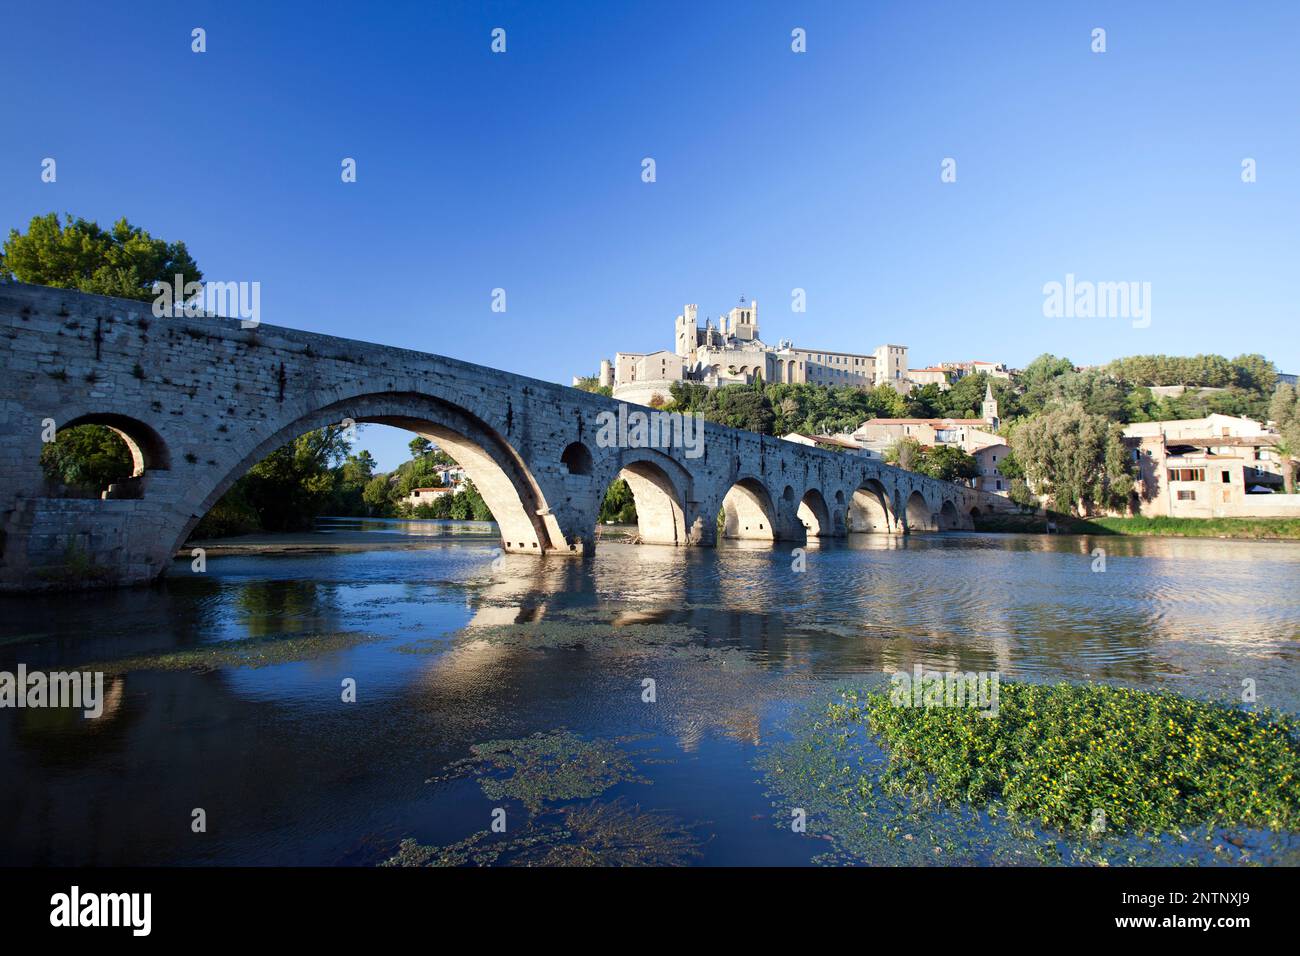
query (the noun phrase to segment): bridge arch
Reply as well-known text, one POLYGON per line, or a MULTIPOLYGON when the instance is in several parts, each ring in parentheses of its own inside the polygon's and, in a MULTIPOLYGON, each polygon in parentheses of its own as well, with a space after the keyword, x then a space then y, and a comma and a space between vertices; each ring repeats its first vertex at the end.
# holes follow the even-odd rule
POLYGON ((829 537, 834 535, 835 529, 828 506, 820 490, 812 488, 807 490, 800 501, 797 513, 800 522, 806 531, 807 537, 829 537))
POLYGON ((920 491, 913 490, 908 497, 905 508, 905 522, 906 530, 910 532, 933 530, 931 509, 920 491))
POLYGON ((954 530, 959 530, 961 526, 961 519, 958 511, 952 500, 945 500, 940 507, 938 522, 939 530, 945 531, 954 530))
POLYGON ((357 396, 298 414, 252 447, 234 465, 212 473, 213 480, 197 487, 187 499, 189 506, 184 525, 175 538, 169 553, 180 547, 199 520, 237 480, 262 459, 304 433, 346 421, 382 424, 404 429, 433 441, 460 466, 479 491, 500 529, 505 551, 537 553, 555 549, 563 540, 544 520, 549 513, 542 490, 517 452, 503 436, 482 419, 448 401, 421 393, 393 392, 357 396))
POLYGON ((113 431, 127 447, 132 457, 133 468, 132 477, 141 477, 149 470, 170 470, 170 454, 164 440, 153 427, 135 418, 115 413, 90 413, 76 417, 57 426, 59 431, 85 425, 102 425, 113 431))
POLYGON ((745 476, 733 483, 724 496, 721 509, 723 514, 722 537, 758 540, 775 540, 775 525, 777 510, 770 494, 763 482, 755 477, 745 476))
POLYGON ((579 475, 591 475, 593 470, 593 457, 586 445, 579 441, 575 441, 566 446, 561 455, 561 462, 570 474, 579 475))
MULTIPOLYGON (((624 449, 614 464, 618 469, 609 480, 621 478, 627 482, 636 508, 639 538, 642 543, 681 546, 688 544, 687 505, 691 495, 692 481, 690 473, 669 455, 652 448, 624 449)), ((596 491, 601 496, 610 482, 606 481, 596 491)))
POLYGON ((890 495, 882 482, 875 478, 869 478, 863 482, 853 494, 849 504, 848 521, 850 533, 888 533, 896 530, 897 522, 890 503, 890 495))
POLYGON ((41 497, 58 498, 70 497, 85 498, 88 491, 94 491, 94 497, 103 499, 142 498, 151 474, 169 472, 171 465, 171 454, 166 442, 152 426, 137 418, 113 412, 92 412, 55 417, 51 416, 38 422, 42 427, 42 438, 37 455, 14 470, 14 476, 23 475, 25 467, 32 467, 33 480, 19 479, 17 484, 28 487, 31 494, 41 497), (95 468, 97 480, 84 479, 65 485, 60 478, 53 478, 45 472, 46 449, 51 447, 43 442, 44 426, 55 423, 55 438, 64 437, 73 430, 89 426, 98 426, 109 430, 125 450, 131 463, 110 475, 104 467, 95 468))

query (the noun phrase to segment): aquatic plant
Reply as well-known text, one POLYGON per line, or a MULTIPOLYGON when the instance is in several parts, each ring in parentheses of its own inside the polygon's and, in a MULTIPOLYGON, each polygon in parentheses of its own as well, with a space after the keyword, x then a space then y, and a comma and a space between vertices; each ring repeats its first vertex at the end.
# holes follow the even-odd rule
POLYGON ((889 764, 881 783, 898 791, 981 807, 997 802, 1010 813, 1068 833, 1092 830, 1101 821, 1106 829, 1160 833, 1200 824, 1292 829, 1300 809, 1300 745, 1295 718, 1198 701, 1183 696, 1100 685, 1002 683, 997 717, 989 718, 969 708, 894 706, 888 692, 849 693, 827 713, 837 725, 866 721, 888 749, 889 764))
POLYGON ((482 831, 443 847, 423 845, 412 839, 403 840, 395 854, 379 865, 392 867, 509 865, 514 866, 681 866, 700 854, 700 845, 692 831, 666 812, 646 811, 621 799, 608 803, 592 803, 566 807, 530 821, 518 835, 508 836, 482 831))
POLYGON ((187 648, 86 665, 84 669, 101 671, 109 675, 140 671, 212 670, 224 667, 257 668, 310 659, 382 639, 378 636, 346 632, 335 632, 323 634, 272 635, 228 640, 187 648))
POLYGON ((594 797, 617 784, 626 782, 651 783, 638 775, 628 755, 613 741, 584 739, 561 729, 524 738, 495 740, 471 746, 471 756, 450 765, 446 774, 429 782, 468 776, 477 778, 484 795, 493 800, 516 799, 536 814, 544 803, 594 797))

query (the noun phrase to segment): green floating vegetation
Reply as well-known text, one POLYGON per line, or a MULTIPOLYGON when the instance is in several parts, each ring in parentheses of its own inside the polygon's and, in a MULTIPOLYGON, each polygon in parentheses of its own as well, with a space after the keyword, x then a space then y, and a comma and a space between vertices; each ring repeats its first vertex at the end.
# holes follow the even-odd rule
POLYGON ((651 783, 636 773, 630 756, 617 745, 627 740, 585 740, 569 732, 560 730, 524 738, 488 741, 471 748, 472 756, 449 765, 448 773, 429 782, 475 777, 488 799, 516 799, 528 809, 527 821, 506 834, 480 830, 457 842, 443 846, 423 845, 411 837, 402 841, 395 852, 381 866, 582 866, 683 865, 701 852, 693 830, 665 812, 645 811, 621 798, 609 802, 559 806, 553 804, 597 796, 620 783, 651 783))
POLYGON ((344 632, 298 635, 277 635, 221 641, 196 647, 87 665, 84 669, 103 671, 107 676, 137 671, 213 670, 225 667, 257 668, 311 659, 381 639, 373 635, 344 632))
POLYGON ((1286 832, 1296 826, 1300 804, 1300 748, 1295 717, 1197 701, 1178 695, 1096 685, 1001 683, 997 716, 990 718, 968 708, 895 706, 888 691, 848 692, 828 709, 831 722, 841 728, 866 722, 890 756, 880 782, 894 792, 978 808, 998 804, 1009 813, 1070 834, 1096 829, 1100 821, 1109 832, 1164 833, 1198 825, 1257 827, 1286 832))
POLYGON ((621 799, 603 804, 597 802, 564 808, 544 818, 532 820, 518 836, 509 837, 482 830, 463 840, 444 847, 422 845, 412 839, 403 840, 395 854, 380 865, 389 867, 510 865, 515 866, 672 866, 685 864, 701 853, 693 832, 668 814, 644 810, 621 799))
POLYGON ((534 813, 538 812, 544 803, 594 797, 618 783, 651 783, 637 774, 630 758, 613 740, 585 740, 567 731, 538 733, 526 738, 494 740, 471 746, 471 756, 450 764, 447 774, 429 781, 433 782, 470 776, 477 778, 484 795, 492 800, 515 799, 534 813))

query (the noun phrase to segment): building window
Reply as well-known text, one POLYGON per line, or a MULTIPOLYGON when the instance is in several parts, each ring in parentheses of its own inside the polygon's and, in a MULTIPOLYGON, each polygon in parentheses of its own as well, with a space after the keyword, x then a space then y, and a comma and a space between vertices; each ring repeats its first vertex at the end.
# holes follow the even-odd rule
POLYGON ((1172 468, 1168 470, 1169 481, 1173 482, 1186 481, 1184 482, 1199 481, 1203 482, 1205 479, 1205 468, 1172 468))
POLYGON ((1195 500, 1196 494, 1194 490, 1179 490, 1177 493, 1177 500, 1195 500))
POLYGON ((1231 472, 1226 470, 1221 472, 1221 477, 1222 483, 1231 483, 1231 472))

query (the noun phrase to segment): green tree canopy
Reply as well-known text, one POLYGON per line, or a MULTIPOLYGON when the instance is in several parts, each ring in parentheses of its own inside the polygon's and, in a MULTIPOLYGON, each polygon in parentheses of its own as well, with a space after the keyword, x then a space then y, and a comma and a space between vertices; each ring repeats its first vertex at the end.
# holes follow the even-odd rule
POLYGON ((1030 487, 1048 496, 1055 510, 1082 515, 1090 514, 1095 508, 1112 509, 1125 507, 1133 485, 1129 459, 1120 437, 1120 428, 1099 415, 1089 414, 1079 403, 1058 406, 1020 422, 1012 431, 1011 447, 1030 487))
POLYGON ((179 273, 185 282, 201 281, 202 273, 182 242, 166 242, 121 218, 107 231, 94 222, 68 215, 62 225, 54 212, 32 218, 25 234, 12 229, 0 252, 0 274, 11 275, 21 282, 149 301, 154 298, 154 282, 172 283, 179 273))
POLYGON ((110 428, 100 425, 82 425, 58 430, 54 441, 43 446, 40 461, 45 475, 52 480, 88 491, 103 491, 111 483, 130 477, 133 473, 133 462, 130 452, 122 438, 110 428))
POLYGON ((1297 463, 1300 459, 1300 394, 1294 386, 1285 383, 1278 386, 1270 404, 1269 418, 1275 423, 1280 440, 1277 450, 1284 460, 1283 472, 1287 493, 1295 493, 1295 478, 1297 463))

